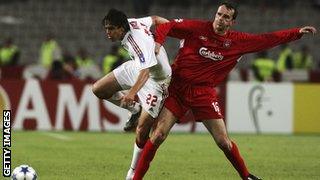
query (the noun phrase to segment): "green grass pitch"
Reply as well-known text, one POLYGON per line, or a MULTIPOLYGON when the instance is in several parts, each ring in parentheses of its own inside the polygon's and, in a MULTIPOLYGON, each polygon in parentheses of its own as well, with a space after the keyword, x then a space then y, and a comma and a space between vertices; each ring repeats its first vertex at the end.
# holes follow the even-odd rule
MULTIPOLYGON (((74 179, 79 180, 115 180, 124 179, 131 161, 132 149, 135 136, 133 133, 122 133, 74 132, 39 132, 35 131, 29 132, 20 131, 16 132, 12 132, 12 168, 22 164, 27 164, 32 166, 37 172, 41 180, 70 180, 74 179)), ((249 135, 231 134, 231 138, 236 141, 249 169, 254 174, 268 180, 283 180, 320 179, 320 135, 249 135)), ((235 171, 222 153, 214 143, 209 134, 187 134, 171 133, 166 141, 160 148, 145 177, 146 180, 188 180, 210 180, 214 179, 219 180, 235 180, 240 179, 235 171)))

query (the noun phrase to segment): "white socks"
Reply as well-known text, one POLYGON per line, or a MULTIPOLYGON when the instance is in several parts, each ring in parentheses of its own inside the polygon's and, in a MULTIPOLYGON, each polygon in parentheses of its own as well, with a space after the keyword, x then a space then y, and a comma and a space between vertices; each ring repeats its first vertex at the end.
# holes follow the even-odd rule
POLYGON ((136 167, 141 154, 143 149, 140 149, 136 144, 135 142, 134 144, 134 148, 133 152, 132 161, 126 177, 126 180, 130 180, 132 179, 134 175, 134 171, 136 167))

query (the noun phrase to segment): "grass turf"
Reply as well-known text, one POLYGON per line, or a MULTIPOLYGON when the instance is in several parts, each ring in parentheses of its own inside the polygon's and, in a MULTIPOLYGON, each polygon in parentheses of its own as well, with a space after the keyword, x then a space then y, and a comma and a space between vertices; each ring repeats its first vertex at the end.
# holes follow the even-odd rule
MULTIPOLYGON (((130 164, 134 139, 134 134, 121 133, 63 132, 27 132, 20 131, 12 133, 12 168, 22 164, 29 164, 36 170, 41 180, 69 180, 74 179, 93 180, 113 180, 124 179, 127 171, 130 164)), ((320 136, 314 135, 297 135, 293 136, 285 135, 248 135, 232 134, 231 137, 237 143, 243 157, 252 173, 266 179, 284 180, 305 179, 320 179, 320 136)), ((165 179, 204 180, 215 179, 219 180, 240 179, 238 175, 208 134, 170 134, 167 140, 159 149, 145 177, 146 180, 150 179, 161 180, 165 179)))

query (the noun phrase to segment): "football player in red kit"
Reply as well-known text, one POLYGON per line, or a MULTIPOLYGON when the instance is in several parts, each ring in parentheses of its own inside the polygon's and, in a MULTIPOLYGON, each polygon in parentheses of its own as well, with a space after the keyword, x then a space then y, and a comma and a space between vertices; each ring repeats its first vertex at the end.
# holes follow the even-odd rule
POLYGON ((226 130, 225 123, 221 114, 218 102, 218 98, 214 87, 223 81, 244 54, 261 51, 282 44, 299 39, 305 34, 316 33, 316 28, 309 26, 290 29, 257 35, 235 31, 231 31, 230 27, 234 25, 237 14, 237 10, 232 4, 226 3, 222 3, 219 7, 216 13, 213 21, 185 20, 181 19, 160 25, 156 29, 156 53, 160 46, 164 43, 166 36, 174 37, 183 40, 182 44, 172 68, 173 71, 171 83, 169 87, 169 96, 165 101, 165 106, 160 113, 156 129, 146 144, 140 158, 135 172, 134 179, 137 180, 142 179, 147 170, 159 146, 166 138, 170 130, 177 121, 189 110, 193 112, 196 121, 202 122, 210 133, 216 143, 239 174, 242 179, 249 180, 260 179, 250 173, 237 147, 236 143, 229 138, 226 130))

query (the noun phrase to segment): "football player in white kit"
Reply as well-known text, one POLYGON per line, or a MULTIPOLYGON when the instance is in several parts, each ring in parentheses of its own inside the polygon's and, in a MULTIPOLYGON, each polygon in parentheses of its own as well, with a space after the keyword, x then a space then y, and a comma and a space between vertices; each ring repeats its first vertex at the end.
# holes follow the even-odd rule
POLYGON ((157 55, 154 53, 155 45, 154 39, 150 29, 151 26, 168 22, 168 20, 158 16, 151 16, 137 19, 133 18, 128 19, 124 13, 115 9, 111 9, 102 21, 107 38, 114 42, 121 41, 122 46, 128 51, 132 59, 126 62, 93 84, 93 91, 96 96, 100 98, 105 99, 119 106, 127 109, 133 113, 137 113, 140 106, 137 104, 140 103, 142 109, 136 130, 136 138, 131 165, 126 177, 126 179, 132 179, 134 174, 134 170, 137 164, 143 148, 149 136, 150 131, 162 107, 164 99, 166 95, 171 76, 171 69, 165 49, 163 47, 157 55), (140 102, 136 102, 135 97, 137 95, 140 102), (127 89, 126 93, 122 92, 127 89))

